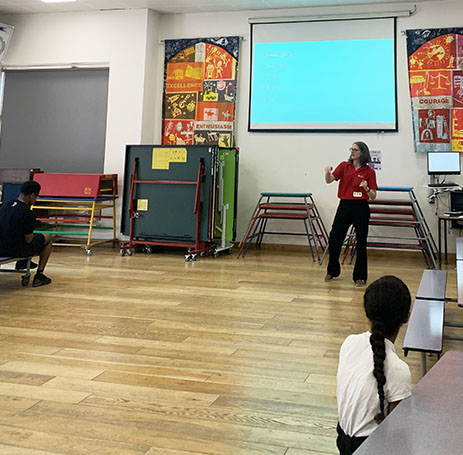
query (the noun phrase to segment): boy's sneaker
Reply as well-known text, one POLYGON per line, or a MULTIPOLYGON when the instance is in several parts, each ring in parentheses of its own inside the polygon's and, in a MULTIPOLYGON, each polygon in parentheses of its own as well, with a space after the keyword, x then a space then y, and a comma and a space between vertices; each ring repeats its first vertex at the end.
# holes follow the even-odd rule
POLYGON ((361 287, 365 285, 366 284, 365 280, 362 280, 360 279, 355 281, 355 286, 357 287, 361 287))
POLYGON ((329 274, 328 274, 324 277, 324 281, 327 282, 329 282, 335 280, 336 280, 340 277, 338 276, 335 277, 329 274))
MULTIPOLYGON (((21 260, 16 262, 15 269, 17 271, 26 271, 27 269, 27 259, 25 260, 21 260)), ((35 263, 31 261, 30 264, 30 269, 34 269, 37 268, 38 265, 35 263)))
POLYGON ((50 284, 52 280, 44 275, 43 273, 36 273, 36 274, 34 277, 32 286, 35 287, 46 285, 50 284))

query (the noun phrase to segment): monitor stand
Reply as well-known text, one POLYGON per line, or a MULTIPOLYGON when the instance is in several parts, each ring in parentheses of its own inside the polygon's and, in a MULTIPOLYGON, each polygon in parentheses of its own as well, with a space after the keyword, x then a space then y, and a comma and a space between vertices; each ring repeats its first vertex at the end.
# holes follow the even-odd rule
POLYGON ((439 176, 433 175, 430 176, 430 181, 428 185, 430 187, 449 187, 458 186, 456 183, 452 182, 446 182, 445 179, 443 183, 440 183, 439 180, 439 176))

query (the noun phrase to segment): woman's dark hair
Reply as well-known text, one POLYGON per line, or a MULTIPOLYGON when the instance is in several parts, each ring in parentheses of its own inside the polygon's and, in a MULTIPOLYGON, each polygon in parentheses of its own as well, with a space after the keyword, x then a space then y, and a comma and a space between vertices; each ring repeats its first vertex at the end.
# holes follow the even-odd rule
POLYGON ((405 283, 395 276, 385 276, 371 283, 366 290, 364 296, 364 306, 366 315, 371 322, 371 330, 370 343, 372 347, 374 364, 373 374, 376 379, 380 404, 380 412, 375 416, 375 420, 378 424, 385 418, 384 409, 384 404, 385 398, 384 387, 386 380, 384 369, 384 363, 386 355, 385 337, 392 336, 396 334, 403 323, 407 322, 411 304, 411 298, 410 293, 405 283))
MULTIPOLYGON (((363 166, 368 164, 372 161, 371 158, 370 152, 368 147, 364 142, 358 141, 359 142, 354 142, 354 145, 357 145, 361 152, 360 161, 361 166, 363 166)), ((348 161, 351 162, 354 161, 349 157, 348 161)))
POLYGON ((26 182, 22 184, 20 190, 21 194, 25 195, 29 195, 34 194, 38 196, 40 192, 41 187, 39 183, 35 181, 26 181, 26 182))

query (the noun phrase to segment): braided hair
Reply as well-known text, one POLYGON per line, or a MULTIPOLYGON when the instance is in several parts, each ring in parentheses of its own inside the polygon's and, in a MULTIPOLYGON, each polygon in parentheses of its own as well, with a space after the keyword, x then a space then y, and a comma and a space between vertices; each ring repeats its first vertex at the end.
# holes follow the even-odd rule
POLYGON ((411 304, 411 298, 410 293, 406 285, 401 280, 394 276, 385 276, 370 284, 364 293, 364 306, 366 314, 371 323, 371 330, 370 343, 372 348, 374 365, 373 374, 377 382, 377 386, 379 399, 379 412, 375 417, 375 421, 379 424, 385 419, 384 408, 385 396, 384 387, 386 380, 384 369, 384 363, 386 356, 385 338, 396 334, 403 323, 407 322, 411 304))

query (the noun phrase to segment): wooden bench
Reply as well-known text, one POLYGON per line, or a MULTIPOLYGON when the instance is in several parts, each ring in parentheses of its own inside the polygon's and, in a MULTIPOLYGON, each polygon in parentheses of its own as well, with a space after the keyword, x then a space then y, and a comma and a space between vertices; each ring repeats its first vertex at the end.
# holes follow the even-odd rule
POLYGON ((447 272, 440 270, 424 270, 416 297, 408 323, 403 345, 404 353, 406 357, 409 351, 416 351, 421 352, 421 376, 423 377, 426 373, 426 353, 437 354, 439 358, 442 351, 444 324, 445 300, 447 277, 447 272))
POLYGON ((5 273, 23 273, 23 276, 21 278, 21 283, 23 286, 27 286, 30 280, 31 272, 30 274, 31 257, 22 257, 18 258, 12 257, 0 257, 0 272, 5 273), (27 260, 26 272, 24 274, 24 270, 19 271, 14 268, 12 269, 9 268, 7 269, 2 268, 2 266, 7 264, 14 263, 21 260, 27 260))

